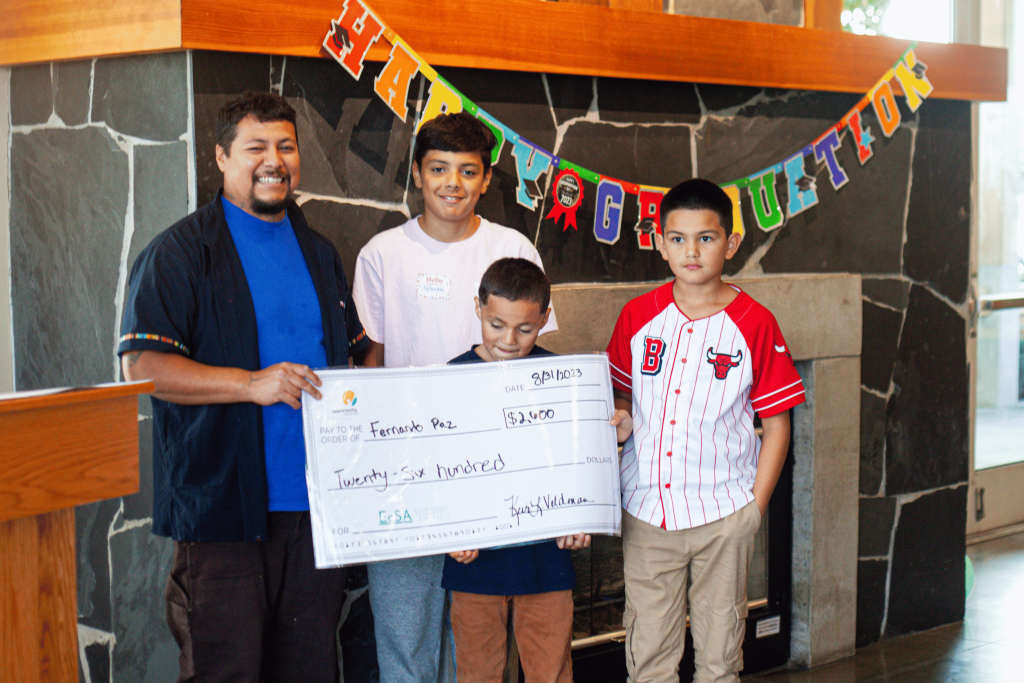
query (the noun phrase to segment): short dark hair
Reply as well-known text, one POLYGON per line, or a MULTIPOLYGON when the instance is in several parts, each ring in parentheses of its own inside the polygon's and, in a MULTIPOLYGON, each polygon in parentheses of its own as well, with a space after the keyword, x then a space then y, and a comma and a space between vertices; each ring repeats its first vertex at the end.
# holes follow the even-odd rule
POLYGON ((675 186, 663 197, 660 207, 660 221, 663 231, 669 214, 677 210, 710 210, 716 213, 720 224, 728 236, 732 233, 733 225, 733 201, 718 185, 705 179, 695 178, 683 182, 675 186))
POLYGON ((502 258, 491 264, 482 276, 478 294, 481 305, 486 305, 490 296, 495 295, 511 301, 519 301, 526 300, 535 302, 539 305, 542 314, 548 309, 550 302, 550 281, 542 269, 536 263, 524 258, 502 258))
POLYGON ((416 136, 414 158, 415 163, 421 167, 423 159, 427 152, 434 150, 445 152, 468 153, 480 153, 485 174, 490 168, 492 149, 497 145, 497 139, 488 126, 466 111, 449 114, 443 114, 423 123, 416 136))
POLYGON ((247 91, 224 105, 219 112, 216 131, 218 144, 229 156, 231 146, 236 136, 238 122, 250 115, 261 123, 280 121, 286 121, 296 126, 296 112, 283 96, 272 93, 247 91))

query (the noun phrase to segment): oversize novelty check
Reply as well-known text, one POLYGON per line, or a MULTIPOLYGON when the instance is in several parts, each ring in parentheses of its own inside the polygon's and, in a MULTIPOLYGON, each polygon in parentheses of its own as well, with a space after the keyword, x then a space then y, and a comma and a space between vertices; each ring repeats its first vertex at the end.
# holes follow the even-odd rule
POLYGON ((598 354, 527 358, 514 361, 413 368, 320 371, 322 399, 302 401, 307 460, 306 466, 316 564, 319 568, 496 546, 579 533, 620 534, 620 500, 615 429, 608 423, 614 408, 606 355, 598 354))

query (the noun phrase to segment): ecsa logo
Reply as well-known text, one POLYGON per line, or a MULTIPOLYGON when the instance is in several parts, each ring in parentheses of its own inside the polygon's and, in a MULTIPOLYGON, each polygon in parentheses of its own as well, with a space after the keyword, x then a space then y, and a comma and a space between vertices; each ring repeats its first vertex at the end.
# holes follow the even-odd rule
POLYGON ((413 519, 408 510, 394 510, 393 514, 388 511, 379 511, 379 521, 380 525, 402 524, 412 523, 413 519))
POLYGON ((346 391, 343 395, 343 401, 345 405, 349 405, 353 406, 357 403, 357 399, 354 392, 350 390, 351 391, 346 391))

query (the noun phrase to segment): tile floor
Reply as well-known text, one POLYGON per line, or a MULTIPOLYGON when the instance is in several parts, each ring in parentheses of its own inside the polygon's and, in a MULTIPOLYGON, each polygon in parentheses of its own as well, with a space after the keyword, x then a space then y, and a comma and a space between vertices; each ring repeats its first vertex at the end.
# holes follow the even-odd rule
POLYGON ((920 633, 884 641, 859 650, 853 658, 809 670, 766 673, 743 678, 744 683, 993 683, 1024 683, 1024 533, 969 546, 968 555, 975 567, 975 584, 967 600, 965 621, 920 633))

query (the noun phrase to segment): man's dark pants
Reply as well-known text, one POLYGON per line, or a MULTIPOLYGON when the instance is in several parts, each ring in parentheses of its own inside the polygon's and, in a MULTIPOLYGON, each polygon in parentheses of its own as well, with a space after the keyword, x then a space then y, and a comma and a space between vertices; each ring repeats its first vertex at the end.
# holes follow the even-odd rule
POLYGON ((286 683, 335 683, 339 680, 336 636, 344 597, 345 569, 316 570, 314 564, 309 512, 271 512, 268 517, 268 540, 261 542, 197 543, 176 542, 174 564, 164 592, 169 626, 181 650, 179 683, 193 682, 286 683))

